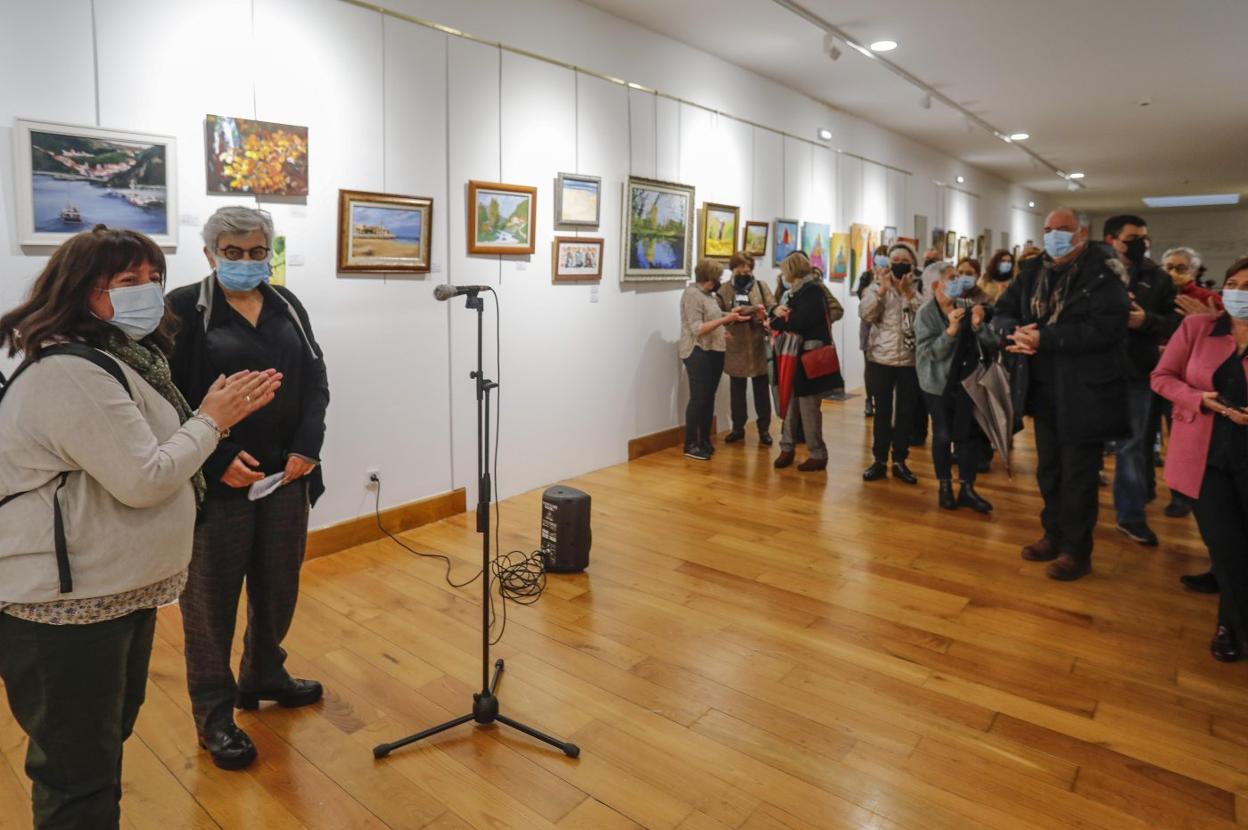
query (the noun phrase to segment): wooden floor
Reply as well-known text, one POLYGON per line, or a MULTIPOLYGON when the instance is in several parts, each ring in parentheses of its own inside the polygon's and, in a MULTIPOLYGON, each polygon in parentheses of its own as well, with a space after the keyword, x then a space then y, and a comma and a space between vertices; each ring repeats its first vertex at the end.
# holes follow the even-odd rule
MULTIPOLYGON (((416 559, 387 541, 310 562, 289 647, 293 672, 325 681, 328 696, 321 707, 290 711, 270 707, 238 719, 258 745, 262 760, 244 774, 219 772, 197 748, 186 697, 179 612, 162 610, 146 706, 125 754, 124 826, 138 828, 567 828, 798 829, 821 828, 1248 828, 1248 663, 1221 666, 1208 655, 1216 599, 1180 591, 1176 577, 1206 565, 1193 522, 1162 517, 1165 492, 1149 516, 1163 541, 1159 550, 1138 547, 1113 530, 1112 511, 1103 508, 1092 577, 1061 585, 1019 558, 1019 547, 1039 536, 1033 452, 1022 446, 1012 482, 997 467, 979 488, 998 508, 992 517, 937 511, 929 454, 919 449, 912 458, 921 485, 860 482, 869 428, 858 399, 825 405, 826 433, 834 444, 828 474, 776 473, 752 435, 745 446, 723 446, 712 464, 692 463, 673 450, 571 481, 594 497, 594 550, 587 574, 552 578, 547 595, 533 608, 514 608, 499 654, 508 661, 500 693, 506 712, 579 743, 584 754, 575 762, 516 733, 464 728, 375 763, 371 747, 466 711, 479 676, 478 592, 448 588, 436 563, 416 559)), ((23 738, 5 708, 0 708, 0 827, 28 827, 23 738)), ((406 535, 412 544, 454 556, 459 578, 471 575, 479 540, 465 515, 406 535)), ((503 508, 505 546, 535 546, 540 493, 509 500, 503 508)))

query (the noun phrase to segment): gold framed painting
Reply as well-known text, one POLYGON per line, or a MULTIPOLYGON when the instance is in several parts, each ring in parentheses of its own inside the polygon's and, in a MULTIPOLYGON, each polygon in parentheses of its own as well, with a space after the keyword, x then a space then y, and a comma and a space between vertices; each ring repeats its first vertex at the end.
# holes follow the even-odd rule
POLYGON ((735 251, 735 247, 739 222, 739 207, 706 202, 702 206, 699 239, 699 257, 721 260, 729 259, 735 251))
POLYGON ((468 182, 467 214, 467 230, 468 250, 469 254, 533 254, 535 249, 534 235, 537 197, 537 187, 487 182, 473 180, 468 182))
POLYGON ((601 280, 604 245, 604 238, 559 236, 554 239, 552 245, 552 282, 557 283, 594 282, 601 280))
POLYGON ((429 273, 430 267, 433 202, 432 198, 340 189, 337 249, 338 255, 337 266, 339 273, 429 273))
POLYGON ((763 221, 747 221, 744 226, 742 246, 742 250, 753 257, 760 258, 764 257, 766 252, 770 223, 763 221))

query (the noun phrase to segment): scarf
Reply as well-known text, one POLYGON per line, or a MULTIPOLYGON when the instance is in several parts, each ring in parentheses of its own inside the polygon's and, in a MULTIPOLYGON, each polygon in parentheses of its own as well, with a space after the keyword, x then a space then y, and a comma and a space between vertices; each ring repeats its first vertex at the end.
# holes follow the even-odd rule
POLYGON ((1075 261, 1061 267, 1047 261, 1041 269, 1031 301, 1031 312, 1034 320, 1045 325, 1055 323, 1060 316, 1071 278, 1075 271, 1075 261))
MULTIPOLYGON (((193 413, 185 398, 172 380, 171 370, 165 355, 155 347, 126 338, 113 338, 105 347, 106 351, 132 368, 173 406, 179 417, 180 422, 184 423, 192 417, 193 413)), ((202 504, 206 493, 206 480, 201 470, 192 478, 197 504, 202 504)))

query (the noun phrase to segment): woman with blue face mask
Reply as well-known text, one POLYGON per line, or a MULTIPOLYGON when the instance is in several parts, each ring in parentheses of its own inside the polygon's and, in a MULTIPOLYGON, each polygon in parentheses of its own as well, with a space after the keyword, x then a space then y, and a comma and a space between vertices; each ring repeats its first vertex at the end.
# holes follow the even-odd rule
POLYGON ((999 249, 991 257, 978 281, 979 288, 985 295, 987 302, 994 303, 1008 287, 1016 272, 1013 255, 1005 249, 999 249))
POLYGON ((976 263, 965 258, 954 268, 947 267, 933 287, 933 297, 919 311, 915 321, 916 363, 919 384, 932 419, 932 458, 938 481, 938 503, 941 508, 953 510, 964 506, 985 514, 992 511, 992 504, 975 492, 975 484, 980 462, 987 454, 987 442, 974 417, 974 405, 961 382, 980 365, 981 358, 990 356, 997 348, 998 336, 988 327, 991 311, 977 285, 976 263), (952 485, 952 469, 955 449, 961 484, 956 497, 952 485))
POLYGON ((58 247, 22 304, 0 318, 0 348, 25 356, 0 400, 0 674, 14 718, 30 739, 25 768, 31 778, 35 827, 118 827, 120 816, 122 750, 143 702, 158 607, 176 602, 186 582, 197 505, 206 491, 200 468, 230 428, 271 401, 282 378, 271 372, 242 372, 230 377, 214 376, 194 410, 171 381, 167 356, 173 342, 164 299, 165 259, 158 245, 140 233, 97 226, 58 247))
POLYGON ((1210 645, 1213 658, 1226 663, 1240 659, 1248 639, 1248 256, 1235 261, 1227 272, 1222 294, 1224 313, 1187 315, 1167 345, 1151 377, 1152 390, 1172 402, 1172 428, 1164 474, 1169 487, 1193 501, 1193 512, 1210 557, 1220 596, 1215 633, 1210 645))
POLYGON ((213 272, 201 282, 172 292, 168 304, 180 323, 173 356, 173 379, 193 406, 216 374, 271 365, 283 372, 285 383, 270 408, 240 423, 203 465, 208 490, 196 532, 189 581, 181 602, 190 700, 200 742, 221 769, 243 769, 256 758, 256 747, 234 721, 233 708, 255 709, 261 701, 274 701, 287 708, 315 704, 323 695, 319 682, 294 678, 285 670, 282 642, 293 619, 310 509, 324 490, 319 463, 329 396, 325 363, 304 307, 289 289, 268 284, 274 228, 267 212, 244 207, 224 207, 214 213, 203 229, 204 251, 213 272), (239 678, 235 679, 230 660, 236 613, 245 578, 247 586, 248 620, 239 678), (265 486, 251 494, 252 486, 267 479, 265 486))

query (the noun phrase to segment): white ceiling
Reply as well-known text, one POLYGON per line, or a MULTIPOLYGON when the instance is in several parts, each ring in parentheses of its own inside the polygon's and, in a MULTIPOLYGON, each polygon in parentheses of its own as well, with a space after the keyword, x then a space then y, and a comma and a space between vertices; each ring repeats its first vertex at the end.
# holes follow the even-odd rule
POLYGON ((808 9, 861 42, 892 39, 900 46, 886 57, 1004 132, 1026 131, 1032 136, 1026 145, 1062 170, 1086 172, 1086 191, 1067 195, 1065 182, 1018 150, 977 128, 971 133, 963 116, 936 101, 928 111, 919 107, 920 91, 871 59, 845 47, 836 63, 823 54, 823 31, 770 0, 584 0, 591 5, 721 57, 827 103, 1026 186, 1063 194, 1064 200, 1089 208, 1142 207, 1141 196, 1215 192, 1248 192, 1248 3, 1243 0, 872 0, 797 0, 808 9))

